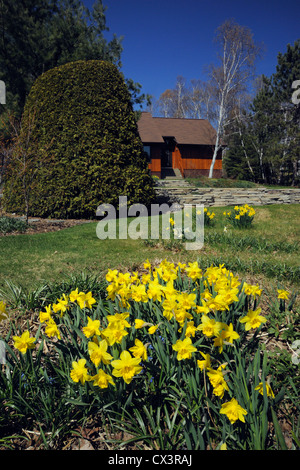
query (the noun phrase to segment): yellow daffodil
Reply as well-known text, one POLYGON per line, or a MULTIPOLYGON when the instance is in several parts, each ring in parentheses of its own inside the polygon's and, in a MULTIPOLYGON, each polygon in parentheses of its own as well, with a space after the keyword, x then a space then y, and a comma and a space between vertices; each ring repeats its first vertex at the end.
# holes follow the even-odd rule
POLYGON ((107 364, 111 363, 110 362, 113 358, 107 351, 108 344, 106 340, 102 340, 98 345, 97 342, 91 341, 88 344, 88 350, 90 357, 91 360, 96 367, 98 367, 100 363, 107 364))
POLYGON ((96 375, 91 377, 90 380, 93 380, 93 385, 96 386, 100 387, 101 389, 108 388, 109 384, 114 385, 116 385, 115 384, 111 376, 103 371, 101 368, 96 375))
POLYGON ((234 339, 235 340, 238 339, 240 337, 238 333, 233 330, 233 326, 231 322, 230 325, 223 324, 224 332, 224 338, 227 342, 232 344, 234 339))
POLYGON ((144 263, 144 269, 152 270, 151 269, 151 264, 149 260, 147 259, 144 263))
POLYGON ((56 313, 60 312, 61 314, 61 316, 67 311, 69 307, 68 302, 69 304, 69 300, 68 297, 64 294, 63 293, 63 297, 59 299, 57 299, 57 303, 52 305, 53 312, 56 313))
POLYGON ((211 367, 211 363, 210 354, 204 354, 204 353, 200 351, 200 354, 203 356, 204 360, 197 360, 197 363, 198 365, 201 370, 210 369, 211 367))
POLYGON ((141 319, 135 319, 135 329, 139 329, 145 326, 148 326, 149 324, 143 320, 141 319))
POLYGON ((131 326, 126 319, 129 317, 129 313, 127 312, 123 312, 125 313, 118 313, 114 315, 107 315, 108 324, 110 324, 107 326, 111 326, 120 329, 126 328, 130 328, 131 326))
POLYGON ((196 329, 202 331, 203 334, 208 337, 216 336, 220 330, 221 328, 221 323, 216 321, 217 320, 209 318, 207 315, 202 315, 200 325, 196 329))
POLYGON ((120 328, 118 324, 116 323, 112 323, 108 325, 108 327, 101 331, 101 335, 105 338, 110 346, 114 345, 115 343, 120 344, 122 341, 123 337, 127 336, 129 334, 128 333, 124 328, 120 328))
POLYGON ((83 332, 86 337, 89 338, 95 335, 100 335, 100 329, 99 331, 100 325, 100 320, 93 320, 88 316, 87 315, 88 324, 84 327, 82 329, 83 332))
MULTIPOLYGON (((272 397, 270 398, 275 398, 274 392, 273 391, 271 387, 267 381, 265 384, 267 396, 272 397)), ((263 383, 261 381, 257 387, 255 387, 255 390, 258 390, 261 395, 263 395, 264 391, 263 383)))
POLYGON ((163 294, 163 286, 156 280, 154 281, 149 283, 147 291, 148 298, 154 300, 152 301, 157 301, 161 302, 163 294))
POLYGON ((113 367, 112 375, 116 377, 121 377, 124 379, 125 383, 129 384, 132 380, 134 376, 140 373, 142 369, 141 365, 140 367, 141 358, 137 357, 132 357, 129 351, 125 350, 121 352, 120 358, 111 362, 111 366, 113 367))
POLYGON ((196 306, 195 302, 196 296, 196 294, 183 292, 177 295, 177 300, 180 308, 186 309, 190 309, 196 306))
POLYGON ((146 361, 147 359, 147 348, 139 339, 135 339, 135 346, 134 346, 128 349, 131 351, 134 357, 142 358, 142 360, 146 361))
POLYGON ((157 325, 153 325, 148 329, 148 333, 152 335, 153 334, 156 332, 159 326, 159 324, 157 325))
POLYGON ((51 317, 46 323, 45 333, 49 338, 53 337, 57 337, 59 340, 61 337, 60 332, 56 323, 51 317))
POLYGON ((177 359, 178 361, 186 359, 190 359, 192 357, 192 353, 197 351, 197 348, 193 346, 191 338, 188 337, 183 340, 177 340, 177 342, 171 346, 177 353, 177 359))
POLYGON ((45 307, 46 312, 40 311, 39 318, 40 322, 43 323, 49 321, 52 317, 52 312, 51 305, 49 305, 45 307))
POLYGON ((199 266, 197 261, 193 262, 189 262, 187 267, 185 269, 186 272, 188 277, 195 281, 195 280, 200 279, 202 274, 202 270, 199 266))
POLYGON ((106 275, 106 279, 108 282, 112 282, 116 280, 118 275, 118 270, 113 270, 109 269, 106 275))
POLYGON ((97 303, 96 302, 96 301, 93 297, 91 292, 86 293, 82 292, 78 293, 77 302, 79 306, 81 309, 86 308, 91 309, 93 304, 97 303))
POLYGON ((278 297, 278 299, 288 300, 289 296, 289 292, 285 290, 281 289, 277 289, 278 297))
POLYGON ((26 353, 28 349, 33 349, 35 348, 35 344, 36 338, 34 338, 30 337, 30 333, 27 329, 20 337, 18 336, 13 336, 14 343, 14 347, 18 350, 23 354, 25 354, 26 353))
POLYGON ((213 393, 221 398, 223 398, 225 390, 228 391, 229 389, 228 385, 224 378, 224 374, 223 370, 226 366, 226 364, 221 364, 223 365, 219 366, 217 370, 212 369, 208 367, 207 374, 207 375, 213 388, 213 393))
POLYGON ((71 291, 70 295, 69 296, 70 301, 74 303, 75 302, 76 302, 79 295, 78 288, 74 289, 76 290, 71 291))
POLYGON ((248 311, 247 315, 243 317, 239 320, 241 324, 242 323, 245 323, 245 330, 248 331, 248 330, 258 328, 261 324, 266 322, 267 321, 265 317, 260 315, 261 311, 261 308, 257 308, 255 311, 251 310, 248 311))
POLYGON ((5 304, 2 300, 0 303, 0 321, 3 320, 7 319, 6 302, 5 304))
POLYGON ((238 420, 245 422, 245 420, 244 416, 247 415, 247 411, 239 405, 238 401, 234 398, 232 398, 229 402, 223 403, 221 407, 220 413, 226 415, 231 423, 233 424, 234 423, 238 420))
POLYGON ((137 285, 139 286, 133 285, 131 288, 131 295, 132 299, 136 302, 144 302, 144 303, 148 302, 148 294, 147 294, 145 285, 137 285))
POLYGON ((72 364, 73 369, 71 370, 70 375, 72 380, 76 383, 80 381, 82 385, 83 384, 87 381, 91 381, 91 377, 88 373, 88 369, 86 367, 86 359, 82 358, 77 361, 73 361, 72 364))

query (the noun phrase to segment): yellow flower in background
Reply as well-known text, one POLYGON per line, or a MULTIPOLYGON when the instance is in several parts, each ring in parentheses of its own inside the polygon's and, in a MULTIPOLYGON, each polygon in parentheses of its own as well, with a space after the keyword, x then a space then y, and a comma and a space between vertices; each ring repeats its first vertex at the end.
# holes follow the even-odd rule
POLYGON ((139 339, 135 339, 135 346, 134 346, 128 349, 131 351, 134 357, 142 358, 142 360, 146 361, 147 359, 147 348, 139 339))
MULTIPOLYGON (((274 392, 273 391, 270 385, 266 382, 265 384, 267 396, 272 397, 270 398, 275 398, 274 392)), ((258 390, 261 395, 265 394, 264 393, 264 389, 263 384, 261 381, 257 387, 255 387, 255 390, 258 390)))
POLYGON ((108 388, 109 384, 114 385, 116 385, 115 384, 112 378, 109 374, 106 374, 101 368, 95 376, 91 376, 90 380, 93 380, 93 385, 96 386, 97 386, 103 389, 106 388, 108 388))
POLYGON ((192 357, 192 353, 197 351, 197 348, 192 345, 191 337, 190 339, 189 337, 182 340, 177 340, 177 342, 176 343, 172 345, 172 347, 177 353, 177 359, 178 361, 186 359, 190 359, 192 357))
POLYGON ((245 282, 243 284, 243 291, 244 291, 246 295, 253 295, 253 296, 255 300, 256 296, 260 296, 262 292, 262 289, 257 285, 251 285, 245 282))
POLYGON ((51 318, 46 323, 45 333, 49 338, 53 337, 57 337, 59 340, 61 337, 59 330, 55 321, 51 318))
POLYGON ((50 320, 52 317, 52 312, 51 305, 49 305, 45 307, 46 312, 40 311, 39 318, 40 322, 43 323, 50 320))
POLYGON ((245 323, 245 330, 248 331, 248 330, 258 328, 261 324, 266 322, 267 320, 265 317, 260 315, 261 311, 261 308, 257 308, 255 311, 251 310, 248 311, 247 315, 243 317, 239 320, 241 324, 242 323, 245 323))
POLYGON ((277 289, 278 297, 278 299, 288 300, 289 296, 289 292, 285 290, 281 289, 277 289))
POLYGON ((97 303, 96 302, 96 300, 92 297, 92 293, 90 292, 89 292, 85 294, 84 292, 80 292, 77 298, 77 302, 78 304, 81 309, 86 308, 91 309, 93 304, 97 303))
POLYGON ((30 337, 30 333, 27 329, 20 337, 18 336, 13 336, 14 343, 14 347, 18 350, 23 354, 25 354, 26 353, 28 349, 33 349, 35 348, 35 344, 36 338, 32 337, 30 337))
POLYGON ((144 269, 146 269, 151 270, 151 264, 148 258, 144 263, 144 269))
POLYGON ((201 350, 200 353, 203 356, 204 360, 197 360, 197 363, 200 369, 202 370, 206 369, 210 369, 211 367, 211 363, 210 354, 204 354, 201 350))
POLYGON ((86 359, 81 358, 77 362, 73 360, 72 365, 73 369, 71 370, 70 375, 72 380, 76 383, 80 381, 82 385, 83 384, 87 381, 91 381, 91 377, 88 373, 88 369, 86 367, 86 359))
POLYGON ((7 318, 6 303, 5 304, 2 300, 0 303, 0 321, 5 319, 7 318))
POLYGON ((141 372, 142 368, 140 365, 141 358, 136 357, 132 357, 129 351, 123 350, 120 355, 120 358, 111 362, 111 366, 113 367, 112 375, 116 377, 122 377, 127 384, 128 384, 132 381, 133 377, 141 372))
POLYGON ((108 344, 106 340, 102 340, 98 345, 96 341, 90 341, 88 344, 88 352, 91 360, 96 367, 98 367, 101 362, 104 364, 109 364, 110 362, 113 358, 109 353, 107 353, 108 344))
POLYGON ((229 402, 223 403, 221 407, 220 413, 226 415, 231 423, 233 424, 234 423, 238 420, 245 422, 245 420, 244 416, 247 415, 247 411, 239 405, 238 401, 234 398, 232 398, 229 402))
POLYGON ((87 318, 88 322, 87 326, 83 327, 82 330, 84 334, 87 338, 89 338, 95 335, 100 335, 100 329, 99 331, 100 325, 100 321, 98 320, 92 320, 88 315, 87 318))

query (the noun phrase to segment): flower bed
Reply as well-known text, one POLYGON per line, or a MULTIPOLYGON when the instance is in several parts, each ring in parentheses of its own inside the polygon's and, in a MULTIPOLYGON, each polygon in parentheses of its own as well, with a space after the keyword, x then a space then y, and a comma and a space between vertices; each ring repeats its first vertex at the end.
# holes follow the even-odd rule
MULTIPOLYGON (((263 289, 240 280, 224 266, 212 266, 203 271, 197 262, 176 265, 163 260, 155 269, 146 260, 144 273, 107 270, 107 297, 95 299, 91 292, 81 292, 76 289, 65 293, 54 303, 47 306, 39 315, 40 322, 34 337, 28 329, 19 330, 13 323, 5 341, 7 354, 5 369, 0 373, 1 388, 10 394, 1 397, 4 405, 10 407, 17 396, 30 409, 30 400, 47 400, 47 407, 56 406, 86 409, 90 415, 96 414, 136 436, 136 440, 143 441, 157 449, 201 449, 216 448, 241 449, 268 449, 272 444, 270 425, 277 426, 276 409, 277 396, 272 389, 272 379, 266 354, 262 350, 256 336, 266 321, 259 305, 263 289), (50 392, 53 402, 50 406, 48 401, 50 392)), ((280 301, 284 303, 287 293, 279 291, 280 301)), ((6 314, 2 303, 2 316, 6 314)))

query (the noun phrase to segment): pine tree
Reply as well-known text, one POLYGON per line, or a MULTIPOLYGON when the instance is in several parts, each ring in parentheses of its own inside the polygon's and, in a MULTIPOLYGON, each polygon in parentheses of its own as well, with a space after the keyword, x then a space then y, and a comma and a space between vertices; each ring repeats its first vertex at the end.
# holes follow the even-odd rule
POLYGON ((94 5, 92 11, 86 8, 80 0, 13 0, 2 0, 0 4, 0 80, 5 81, 7 92, 7 109, 13 109, 20 114, 23 108, 27 96, 33 83, 41 74, 54 67, 77 60, 104 60, 119 65, 122 50, 121 39, 114 37, 109 43, 104 36, 104 32, 108 30, 105 18, 105 9, 102 4, 102 0, 97 0, 94 5))

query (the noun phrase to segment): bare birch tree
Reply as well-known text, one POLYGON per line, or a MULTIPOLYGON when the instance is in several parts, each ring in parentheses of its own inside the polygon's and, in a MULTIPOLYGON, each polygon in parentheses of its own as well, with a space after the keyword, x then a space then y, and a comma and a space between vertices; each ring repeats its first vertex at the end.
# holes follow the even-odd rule
POLYGON ((216 138, 213 157, 208 177, 212 179, 215 162, 219 151, 222 146, 222 139, 230 110, 239 94, 244 90, 249 80, 253 77, 255 61, 260 53, 261 48, 254 42, 251 31, 248 28, 241 26, 232 20, 227 20, 217 29, 216 42, 220 49, 219 58, 220 65, 212 65, 210 69, 210 77, 215 89, 215 96, 217 113, 216 118, 216 138))

